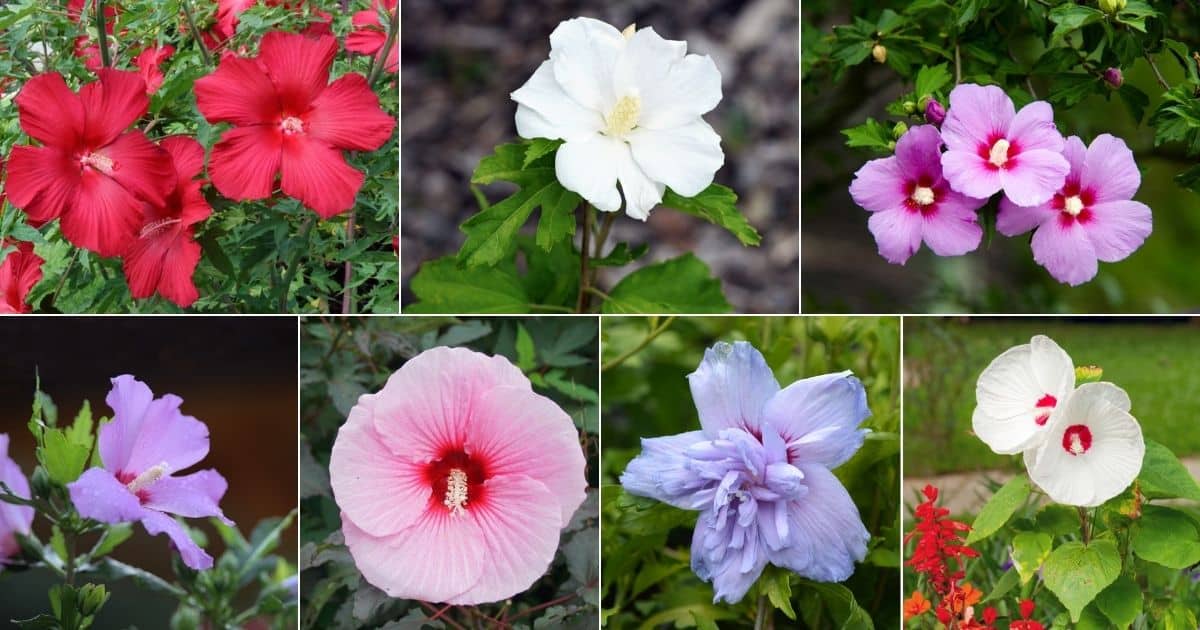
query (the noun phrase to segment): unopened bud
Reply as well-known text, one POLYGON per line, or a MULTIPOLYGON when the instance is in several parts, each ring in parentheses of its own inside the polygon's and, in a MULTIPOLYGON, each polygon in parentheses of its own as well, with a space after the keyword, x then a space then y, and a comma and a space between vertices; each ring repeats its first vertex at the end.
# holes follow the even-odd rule
POLYGON ((926 121, 938 127, 944 121, 946 114, 945 110, 941 103, 935 99, 931 98, 926 104, 924 114, 926 121))
POLYGON ((892 133, 893 137, 898 140, 908 131, 908 127, 906 123, 902 122, 897 122, 893 128, 892 133))
POLYGON ((1105 70, 1103 74, 1103 78, 1110 88, 1117 89, 1123 85, 1123 75, 1120 69, 1115 67, 1110 67, 1105 70))
POLYGON ((1115 14, 1125 9, 1127 4, 1127 0, 1099 0, 1099 6, 1102 11, 1111 14, 1115 14))
POLYGON ((902 106, 905 113, 908 114, 912 114, 916 112, 917 108, 917 104, 912 101, 905 101, 902 106))
POLYGON ((872 56, 876 62, 881 64, 886 62, 887 58, 887 48, 882 45, 877 43, 873 47, 871 51, 872 56))

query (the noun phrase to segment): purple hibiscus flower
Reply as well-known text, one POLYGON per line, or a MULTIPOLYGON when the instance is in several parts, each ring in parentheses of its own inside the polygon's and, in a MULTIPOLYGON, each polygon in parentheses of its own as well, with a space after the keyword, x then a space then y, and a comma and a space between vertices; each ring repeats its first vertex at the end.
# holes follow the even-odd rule
POLYGON ((206 424, 180 412, 181 398, 169 394, 157 399, 146 384, 129 375, 112 378, 113 387, 105 400, 113 411, 113 420, 100 428, 98 442, 103 468, 91 468, 68 486, 72 502, 82 516, 106 523, 139 521, 150 535, 166 533, 189 568, 200 570, 212 568, 213 558, 196 544, 172 515, 188 517, 216 517, 229 524, 218 505, 227 488, 226 480, 216 470, 208 469, 181 476, 172 475, 199 462, 209 452, 209 436, 206 424))
POLYGON ((940 132, 948 150, 940 157, 944 173, 952 189, 971 197, 986 198, 1001 191, 1016 204, 1033 205, 1046 202, 1061 187, 1070 167, 1062 154, 1064 141, 1054 124, 1052 107, 1044 101, 1034 101, 1015 113, 1013 102, 1000 87, 963 84, 956 87, 949 96, 950 107, 940 132))
MULTIPOLYGON (((19 545, 16 539, 16 534, 28 534, 34 517, 34 508, 0 502, 0 570, 7 560, 19 552, 19 545)), ((27 479, 19 467, 8 455, 9 438, 7 434, 0 433, 0 481, 6 485, 12 493, 21 498, 27 499, 31 498, 30 489, 27 479)))
POLYGON ((933 125, 920 125, 909 129, 897 142, 895 156, 869 161, 857 172, 849 190, 854 202, 872 213, 868 225, 877 242, 880 255, 893 264, 904 264, 925 242, 935 254, 942 256, 962 255, 977 248, 982 238, 982 227, 978 224, 976 210, 986 203, 986 199, 975 199, 953 191, 943 178, 941 162, 941 136, 933 125))
POLYGON ((1141 246, 1152 231, 1152 214, 1149 206, 1131 199, 1140 185, 1140 175, 1131 152, 1124 141, 1107 134, 1100 134, 1088 148, 1076 135, 1067 139, 1063 154, 1070 165, 1070 171, 1062 187, 1047 202, 1032 206, 1020 206, 1006 199, 1001 201, 996 229, 1003 234, 1013 236, 1036 229, 1031 243, 1035 261, 1044 266, 1055 279, 1073 285, 1079 285, 1094 278, 1098 270, 1098 261, 1115 262, 1124 259, 1141 246))
POLYGON ((707 351, 700 367, 688 377, 702 429, 672 436, 642 439, 643 450, 622 473, 621 483, 629 493, 652 498, 682 509, 701 511, 692 540, 691 565, 698 577, 714 585, 714 601, 739 602, 769 562, 818 581, 843 581, 853 573, 855 562, 863 560, 870 537, 850 496, 831 471, 851 457, 862 445, 866 431, 857 426, 870 415, 863 386, 849 371, 807 378, 781 389, 761 354, 747 342, 719 343, 707 351))

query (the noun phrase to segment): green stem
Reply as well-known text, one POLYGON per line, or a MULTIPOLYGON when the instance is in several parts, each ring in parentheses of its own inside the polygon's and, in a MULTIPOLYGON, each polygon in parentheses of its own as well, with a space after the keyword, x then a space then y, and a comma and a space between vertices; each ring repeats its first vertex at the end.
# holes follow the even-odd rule
POLYGON ((296 240, 301 241, 302 246, 296 247, 289 262, 287 271, 279 288, 278 304, 279 312, 286 312, 290 287, 299 269, 299 260, 302 254, 306 251, 310 233, 315 221, 315 216, 308 216, 296 240))
POLYGON ((94 0, 95 18, 95 22, 97 26, 100 54, 103 67, 107 68, 112 66, 112 62, 110 52, 108 47, 106 27, 104 11, 105 5, 105 0, 94 0))
POLYGON ((387 64, 387 60, 390 55, 390 52, 396 41, 397 34, 399 30, 399 7, 391 13, 385 44, 373 61, 371 69, 367 79, 369 85, 373 85, 387 64))
POLYGON ((67 549, 67 557, 65 558, 66 566, 65 581, 68 586, 74 586, 75 576, 75 564, 76 546, 77 538, 74 532, 70 531, 63 531, 64 536, 67 549))
POLYGON ((590 283, 589 265, 590 261, 590 248, 591 228, 593 220, 593 209, 590 203, 585 202, 582 220, 583 233, 580 251, 580 262, 579 285, 575 312, 584 313, 588 305, 588 290, 590 283))
POLYGON ((648 334, 633 348, 610 361, 603 364, 601 370, 606 371, 616 367, 640 351, 651 343, 656 338, 668 329, 675 319, 675 315, 666 318, 660 323, 652 328, 648 334))
POLYGON ((957 85, 961 83, 962 79, 960 46, 957 41, 955 44, 955 55, 954 59, 955 63, 955 84, 957 85))
POLYGON ((1149 53, 1145 53, 1144 56, 1152 70, 1159 85, 1165 90, 1169 90, 1171 87, 1164 77, 1149 53))
POLYGON ((758 597, 757 612, 754 625, 754 630, 763 630, 768 627, 768 623, 771 612, 768 606, 767 597, 764 593, 758 597))
MULTIPOLYGON (((351 284, 353 277, 353 264, 351 260, 347 259, 344 264, 342 308, 341 309, 342 314, 350 314, 354 312, 354 293, 351 284)), ((347 218, 346 233, 346 243, 345 247, 349 249, 353 246, 355 238, 355 213, 352 209, 348 214, 347 218)))
POLYGON ((1086 545, 1090 543, 1090 533, 1087 510, 1083 507, 1077 507, 1081 522, 1081 534, 1082 542, 1086 545))
POLYGON ((205 65, 209 66, 212 62, 210 55, 198 29, 190 4, 190 0, 182 0, 181 7, 185 16, 190 34, 195 41, 199 49, 205 65))
POLYGON ((54 306, 59 295, 64 286, 70 271, 74 265, 80 253, 80 249, 75 248, 67 265, 64 269, 59 281, 54 291, 51 295, 50 306, 54 306))

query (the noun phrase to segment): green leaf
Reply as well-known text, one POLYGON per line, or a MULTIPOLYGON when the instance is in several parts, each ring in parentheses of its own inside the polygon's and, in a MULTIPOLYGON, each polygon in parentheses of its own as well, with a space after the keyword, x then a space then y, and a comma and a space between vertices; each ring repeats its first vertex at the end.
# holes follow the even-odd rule
POLYGON ((1140 123, 1150 102, 1149 96, 1131 83, 1126 82, 1118 89, 1117 93, 1130 111, 1135 123, 1140 123))
POLYGON ((1197 627, 1197 620, 1193 612, 1188 608, 1188 604, 1178 601, 1174 601, 1165 611, 1159 623, 1154 626, 1155 630, 1192 630, 1197 627))
POLYGON ((57 483, 64 485, 74 481, 81 475, 91 453, 90 445, 84 445, 72 442, 63 429, 57 428, 45 429, 44 435, 45 445, 37 449, 39 458, 51 479, 57 483))
POLYGON ((1176 183, 1181 187, 1200 194, 1200 164, 1189 168, 1175 176, 1176 183))
POLYGON ((667 188, 661 204, 702 218, 731 232, 745 246, 757 246, 761 241, 761 236, 736 207, 738 197, 732 189, 715 183, 693 197, 683 197, 667 188))
POLYGON ((602 311, 606 314, 673 314, 726 313, 732 309, 721 292, 720 282, 712 277, 707 265, 689 253, 676 258, 642 268, 629 274, 614 287, 603 304, 602 311))
POLYGON ((833 619, 836 627, 845 630, 874 630, 874 624, 869 614, 859 606, 852 591, 840 584, 815 582, 810 580, 802 579, 799 584, 799 590, 804 591, 814 591, 819 595, 829 614, 833 619))
POLYGON ((1121 571, 1121 559, 1115 542, 1109 539, 1094 540, 1088 545, 1076 541, 1064 543, 1052 552, 1044 564, 1043 579, 1048 589, 1055 594, 1068 610, 1073 622, 1078 622, 1084 608, 1095 599, 1097 595, 1116 580, 1121 571))
POLYGON ((648 252, 648 244, 643 243, 633 248, 629 247, 628 243, 622 242, 616 245, 607 255, 601 258, 591 258, 591 265, 594 267, 617 267, 626 265, 640 258, 648 252))
POLYGON ((253 544, 248 555, 244 560, 239 571, 239 577, 244 576, 253 569, 257 562, 277 546, 283 531, 290 527, 297 514, 297 509, 292 509, 289 513, 264 532, 255 531, 252 535, 253 544))
POLYGON ((89 576, 95 576, 104 581, 112 581, 124 578, 129 578, 144 588, 166 594, 179 599, 187 598, 187 593, 178 587, 150 572, 121 562, 110 558, 105 558, 88 572, 89 576))
POLYGON ((1133 579, 1126 575, 1121 575, 1118 579, 1105 589, 1096 599, 1097 608, 1118 628, 1129 628, 1141 613, 1143 608, 1143 598, 1141 589, 1133 579))
POLYGON ((1014 588, 1021 583, 1021 575, 1015 570, 1008 570, 995 583, 991 591, 983 600, 983 602, 1000 601, 1014 588))
POLYGON ((1050 535, 1039 532, 1023 532, 1013 538, 1011 555, 1013 564, 1020 576, 1020 584, 1026 584, 1034 577, 1050 553, 1053 541, 1050 535))
POLYGON ((131 523, 120 523, 107 527, 89 554, 90 558, 94 560, 101 557, 105 556, 131 537, 133 533, 133 528, 131 523))
POLYGON ((529 333, 523 324, 518 323, 515 345, 517 354, 517 365, 522 371, 527 373, 532 371, 536 368, 535 351, 534 343, 529 333))
POLYGON ((1079 532, 1080 522, 1077 511, 1067 506, 1052 504, 1046 506, 1037 513, 1036 520, 1038 530, 1054 537, 1071 534, 1079 532))
POLYGON ((411 282, 412 291, 420 301, 406 308, 407 313, 527 313, 531 309, 523 284, 516 274, 515 266, 509 263, 495 267, 460 268, 451 256, 423 263, 411 282))
POLYGON ((1051 38, 1052 42, 1060 40, 1068 34, 1089 24, 1104 21, 1105 13, 1099 9, 1075 4, 1071 2, 1066 2, 1055 7, 1048 15, 1048 19, 1057 25, 1052 34, 1051 38))
POLYGON ((947 62, 933 66, 923 66, 918 72, 915 79, 915 94, 918 100, 926 96, 931 96, 938 92, 952 80, 952 75, 948 68, 947 62))
POLYGON ((869 117, 863 124, 847 129, 840 132, 847 137, 846 146, 853 148, 865 148, 881 154, 889 154, 894 150, 895 142, 892 133, 892 129, 877 121, 869 117))
POLYGON ((522 168, 527 168, 540 158, 553 153, 563 144, 564 140, 555 140, 543 138, 536 138, 529 141, 526 149, 522 168))
POLYGON ((988 501, 981 510, 973 523, 972 528, 966 540, 968 545, 987 538, 1005 525, 1019 507, 1024 504, 1031 491, 1031 486, 1027 477, 1022 474, 1013 478, 1003 485, 988 501))
POLYGON ((794 621, 798 618, 791 602, 792 592, 790 581, 791 572, 770 566, 767 573, 761 579, 760 583, 773 607, 781 611, 790 619, 794 621))
POLYGON ((1148 505, 1143 508, 1142 516, 1134 522, 1131 544, 1134 553, 1142 559, 1176 569, 1182 569, 1200 561, 1200 533, 1195 522, 1186 514, 1177 510, 1160 506, 1148 505))
POLYGON ((535 237, 536 244, 542 249, 548 251, 556 244, 573 237, 576 229, 575 210, 581 202, 581 197, 575 193, 560 187, 556 198, 554 190, 547 194, 542 205, 542 210, 535 237))
POLYGON ((1141 471, 1138 476, 1141 492, 1149 498, 1186 498, 1200 502, 1200 486, 1170 449, 1150 439, 1145 439, 1146 448, 1141 471))

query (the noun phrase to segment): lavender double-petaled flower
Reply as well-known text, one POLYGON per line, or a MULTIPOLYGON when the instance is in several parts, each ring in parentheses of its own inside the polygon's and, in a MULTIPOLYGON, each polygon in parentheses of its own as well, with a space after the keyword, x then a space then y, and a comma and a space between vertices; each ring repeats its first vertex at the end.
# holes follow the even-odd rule
POLYGON ((863 560, 870 537, 852 500, 831 470, 846 461, 862 446, 866 431, 857 427, 870 415, 862 383, 848 371, 803 379, 781 389, 761 354, 747 342, 719 343, 707 351, 700 367, 688 377, 702 430, 642 440, 643 452, 630 462, 620 481, 631 494, 652 498, 680 508, 701 511, 692 541, 691 566, 700 579, 714 583, 714 601, 739 602, 769 562, 817 581, 843 581, 853 573, 855 562, 863 560))
POLYGON ((114 412, 112 421, 100 428, 98 442, 103 468, 90 468, 68 486, 72 501, 80 515, 105 523, 140 522, 150 535, 167 534, 187 566, 197 570, 212 568, 213 558, 196 544, 172 515, 188 517, 215 517, 232 526, 218 505, 227 488, 227 482, 217 471, 210 469, 179 476, 172 474, 200 462, 209 452, 209 434, 205 423, 180 413, 181 398, 169 394, 157 399, 147 385, 128 374, 112 379, 113 387, 105 400, 114 412))

